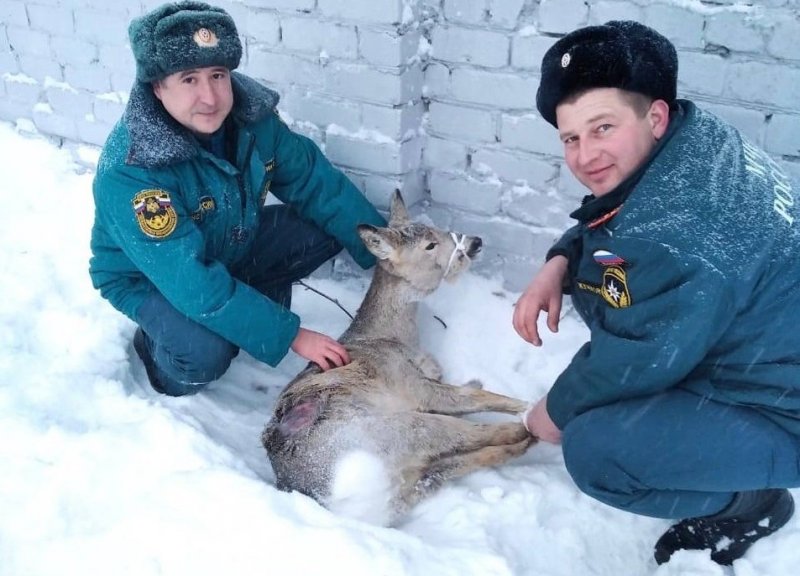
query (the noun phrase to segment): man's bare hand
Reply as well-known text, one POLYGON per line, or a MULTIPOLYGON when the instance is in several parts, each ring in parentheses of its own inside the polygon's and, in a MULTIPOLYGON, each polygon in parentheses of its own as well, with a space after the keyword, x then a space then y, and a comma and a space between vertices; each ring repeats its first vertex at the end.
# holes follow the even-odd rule
POLYGON ((300 328, 295 339, 291 345, 291 349, 300 356, 318 365, 324 371, 336 367, 341 367, 351 362, 348 351, 341 344, 332 338, 324 334, 303 328, 300 328))
POLYGON ((543 441, 554 444, 559 444, 561 441, 561 431, 554 423, 548 414, 546 406, 547 396, 544 396, 523 415, 523 423, 528 431, 534 436, 543 441))
POLYGON ((531 282, 516 304, 513 316, 513 325, 516 332, 526 341, 536 346, 541 346, 542 342, 539 333, 537 323, 540 312, 545 311, 547 315, 547 325, 551 332, 557 332, 558 328, 563 296, 563 281, 567 271, 568 262, 565 257, 558 255, 547 261, 531 282))

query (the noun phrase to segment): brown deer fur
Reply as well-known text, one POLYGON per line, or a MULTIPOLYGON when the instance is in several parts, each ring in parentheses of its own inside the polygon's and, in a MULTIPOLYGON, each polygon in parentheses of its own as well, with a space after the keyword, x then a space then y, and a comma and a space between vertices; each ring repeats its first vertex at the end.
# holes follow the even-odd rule
POLYGON ((418 348, 417 301, 436 290, 442 280, 454 281, 481 247, 481 238, 460 236, 410 221, 399 192, 394 196, 388 228, 359 225, 359 233, 366 246, 378 259, 371 285, 351 325, 338 340, 346 346, 352 361, 348 365, 323 372, 315 365, 310 365, 290 382, 278 398, 273 416, 262 435, 280 489, 303 492, 333 510, 343 510, 334 487, 339 462, 349 454, 362 454, 382 468, 385 477, 380 520, 375 520, 376 510, 367 511, 373 521, 390 524, 399 519, 414 504, 444 482, 483 467, 495 466, 523 453, 534 440, 519 421, 495 424, 476 423, 458 416, 487 410, 520 415, 528 406, 526 402, 483 390, 479 385, 455 386, 441 381, 442 371, 435 359, 418 348))

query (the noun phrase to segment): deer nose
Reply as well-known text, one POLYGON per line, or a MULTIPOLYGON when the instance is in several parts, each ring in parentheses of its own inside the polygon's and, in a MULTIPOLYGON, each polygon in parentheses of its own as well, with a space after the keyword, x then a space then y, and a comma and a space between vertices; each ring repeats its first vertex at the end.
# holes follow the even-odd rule
POLYGON ((467 250, 467 254, 470 258, 474 256, 479 253, 482 247, 482 239, 479 237, 472 237, 470 240, 469 245, 467 250))

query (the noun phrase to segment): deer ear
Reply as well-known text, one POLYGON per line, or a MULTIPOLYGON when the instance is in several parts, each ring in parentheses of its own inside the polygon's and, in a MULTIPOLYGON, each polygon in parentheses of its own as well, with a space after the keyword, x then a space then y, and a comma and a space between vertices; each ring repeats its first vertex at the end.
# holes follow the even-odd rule
POLYGON ((409 221, 409 216, 403 199, 399 189, 395 189, 392 199, 389 226, 392 227, 398 227, 409 221))
POLYGON ((395 248, 389 230, 365 224, 362 224, 357 227, 358 233, 366 247, 374 256, 381 260, 389 259, 394 254, 395 248))

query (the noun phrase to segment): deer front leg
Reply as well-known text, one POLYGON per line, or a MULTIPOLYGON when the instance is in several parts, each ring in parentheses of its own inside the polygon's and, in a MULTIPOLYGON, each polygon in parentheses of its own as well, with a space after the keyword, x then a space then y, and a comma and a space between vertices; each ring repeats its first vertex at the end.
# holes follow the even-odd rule
POLYGON ((417 397, 420 411, 452 415, 459 415, 480 412, 499 412, 511 414, 521 414, 529 407, 529 403, 500 394, 495 393, 471 386, 456 386, 431 380, 426 380, 418 383, 417 397))

